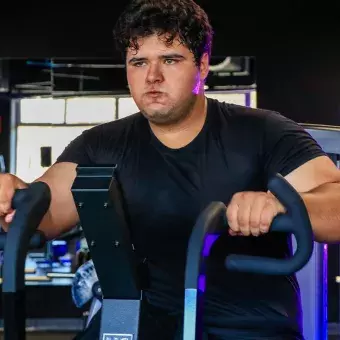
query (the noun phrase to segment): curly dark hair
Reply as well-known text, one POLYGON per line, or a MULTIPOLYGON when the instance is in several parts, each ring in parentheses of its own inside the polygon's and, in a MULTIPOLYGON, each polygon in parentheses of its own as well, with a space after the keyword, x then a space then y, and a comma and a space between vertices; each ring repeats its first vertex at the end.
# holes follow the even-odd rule
POLYGON ((213 31, 205 11, 192 0, 133 0, 121 15, 116 24, 114 31, 114 35, 118 50, 125 53, 128 47, 137 51, 139 47, 137 42, 138 38, 145 37, 155 34, 165 37, 165 42, 169 47, 177 37, 193 54, 196 63, 198 66, 204 53, 208 53, 210 59, 211 53, 213 31))

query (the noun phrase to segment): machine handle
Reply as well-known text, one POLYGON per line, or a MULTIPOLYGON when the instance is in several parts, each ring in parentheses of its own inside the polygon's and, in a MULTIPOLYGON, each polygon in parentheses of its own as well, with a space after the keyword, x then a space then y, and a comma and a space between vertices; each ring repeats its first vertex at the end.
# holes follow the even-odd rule
MULTIPOLYGON (((29 249, 36 249, 41 248, 45 245, 47 241, 45 236, 42 232, 38 230, 32 237, 29 244, 29 249)), ((7 238, 7 233, 2 233, 4 234, 0 234, 0 251, 4 250, 7 238)))
MULTIPOLYGON (((32 237, 28 246, 29 249, 34 249, 43 247, 47 241, 45 236, 44 233, 38 230, 32 237)), ((12 209, 15 210, 19 208, 20 209, 21 204, 25 204, 25 200, 27 193, 27 189, 17 189, 13 197, 12 202, 12 209)), ((0 235, 0 251, 5 249, 5 245, 7 240, 8 233, 3 233, 1 234, 0 235)))
POLYGON ((212 202, 204 209, 197 219, 189 240, 186 262, 185 279, 185 289, 190 289, 192 288, 197 289, 197 284, 202 292, 205 290, 205 262, 204 249, 208 237, 220 232, 222 226, 226 226, 226 207, 224 203, 220 202, 212 202))
POLYGON ((40 246, 45 240, 42 233, 36 231, 42 219, 49 208, 51 199, 50 187, 45 182, 35 182, 26 189, 21 189, 16 191, 12 201, 12 206, 16 211, 7 233, 4 247, 3 269, 2 273, 3 277, 3 282, 2 289, 3 293, 10 292, 15 292, 24 288, 25 284, 24 275, 24 267, 28 250, 32 246, 40 246))
POLYGON ((313 252, 314 240, 312 228, 307 210, 301 197, 295 190, 281 175, 278 175, 269 181, 268 188, 283 205, 286 209, 286 213, 276 216, 273 221, 270 228, 270 232, 277 232, 290 233, 294 235, 296 239, 297 247, 295 254, 291 257, 287 259, 280 259, 234 254, 228 255, 225 261, 225 265, 228 270, 243 272, 264 274, 269 275, 290 275, 302 269, 308 262, 313 252))
POLYGON ((24 188, 26 189, 16 189, 15 193, 12 200, 12 209, 15 210, 19 208, 20 208, 21 205, 24 204, 27 194, 28 188, 24 188))

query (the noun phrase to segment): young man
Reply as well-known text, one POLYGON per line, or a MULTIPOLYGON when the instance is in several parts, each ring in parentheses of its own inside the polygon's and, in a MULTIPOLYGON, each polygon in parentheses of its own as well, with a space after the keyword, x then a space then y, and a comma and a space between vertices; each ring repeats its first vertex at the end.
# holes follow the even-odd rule
MULTIPOLYGON (((230 229, 216 242, 210 259, 204 315, 205 335, 212 339, 302 339, 299 320, 301 316, 296 277, 273 277, 226 272, 223 262, 228 253, 250 254, 282 258, 289 253, 289 244, 286 237, 269 233, 271 221, 278 213, 284 213, 285 209, 277 199, 268 192, 267 183, 276 173, 282 174, 301 194, 310 216, 316 241, 331 242, 340 241, 340 178, 339 171, 311 137, 296 123, 274 112, 225 104, 205 97, 204 83, 209 71, 212 36, 212 30, 205 12, 191 0, 136 0, 131 3, 118 22, 115 34, 125 54, 129 87, 140 112, 120 120, 103 124, 85 132, 74 140, 59 157, 57 162, 37 181, 46 181, 52 189, 52 204, 40 227, 50 239, 69 229, 79 221, 70 190, 75 177, 77 164, 117 164, 136 251, 141 260, 145 259, 150 278, 147 296, 149 303, 149 323, 145 323, 143 339, 181 339, 184 271, 187 243, 197 215, 212 201, 225 201, 230 229)), ((14 189, 27 185, 11 174, 0 176, 0 210, 7 228, 14 214, 10 207, 14 189)), ((98 333, 96 322, 81 336, 95 339, 98 333)))

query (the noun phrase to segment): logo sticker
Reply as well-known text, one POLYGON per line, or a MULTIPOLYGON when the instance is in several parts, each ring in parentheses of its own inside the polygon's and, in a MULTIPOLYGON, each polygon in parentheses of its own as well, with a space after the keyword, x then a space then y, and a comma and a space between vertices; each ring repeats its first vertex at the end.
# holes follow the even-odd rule
POLYGON ((105 333, 107 334, 103 334, 103 339, 101 340, 133 340, 133 335, 129 334, 112 334, 105 333))

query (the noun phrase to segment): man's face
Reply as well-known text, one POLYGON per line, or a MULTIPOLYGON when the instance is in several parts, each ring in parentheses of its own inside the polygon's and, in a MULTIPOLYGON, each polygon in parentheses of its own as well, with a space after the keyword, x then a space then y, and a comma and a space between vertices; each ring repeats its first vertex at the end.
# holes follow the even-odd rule
POLYGON ((138 51, 129 49, 127 52, 127 78, 131 94, 139 109, 148 120, 153 123, 159 125, 169 125, 180 121, 188 115, 194 104, 208 72, 208 56, 204 55, 199 68, 195 63, 194 56, 188 48, 175 39, 171 46, 167 46, 163 41, 164 37, 158 37, 156 34, 148 37, 139 39, 138 43, 139 47, 138 51))

